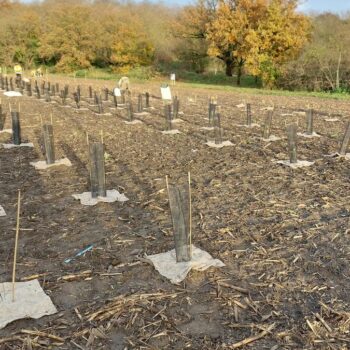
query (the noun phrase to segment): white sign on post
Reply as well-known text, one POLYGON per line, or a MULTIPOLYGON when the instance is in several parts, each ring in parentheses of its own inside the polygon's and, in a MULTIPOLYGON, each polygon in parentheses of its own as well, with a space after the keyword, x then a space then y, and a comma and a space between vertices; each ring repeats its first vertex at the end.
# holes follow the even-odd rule
POLYGON ((114 91, 114 96, 119 97, 121 97, 121 92, 120 88, 115 88, 114 91))
POLYGON ((162 100, 172 100, 171 91, 169 86, 167 85, 162 85, 161 88, 161 96, 162 100))

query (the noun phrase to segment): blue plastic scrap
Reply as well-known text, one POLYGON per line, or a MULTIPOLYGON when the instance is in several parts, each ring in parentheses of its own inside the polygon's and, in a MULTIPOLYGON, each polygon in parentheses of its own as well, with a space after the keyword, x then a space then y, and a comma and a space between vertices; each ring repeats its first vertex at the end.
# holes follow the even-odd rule
POLYGON ((89 246, 82 250, 77 253, 74 257, 66 259, 67 260, 64 260, 65 263, 69 263, 76 258, 83 255, 87 252, 92 250, 93 249, 93 245, 89 245, 89 246))

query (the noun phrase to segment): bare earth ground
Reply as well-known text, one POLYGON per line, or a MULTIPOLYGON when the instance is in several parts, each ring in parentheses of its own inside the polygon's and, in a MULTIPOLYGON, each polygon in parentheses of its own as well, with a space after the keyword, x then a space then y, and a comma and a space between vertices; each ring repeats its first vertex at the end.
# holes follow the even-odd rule
MULTIPOLYGON (((323 156, 337 151, 350 113, 347 102, 298 97, 260 96, 179 87, 175 90, 180 99, 183 123, 178 124, 180 135, 162 135, 165 126, 161 100, 152 98, 150 115, 139 117, 144 124, 126 125, 126 110, 109 110, 113 114, 101 116, 89 111, 81 111, 27 97, 21 98, 21 115, 23 138, 35 144, 35 148, 0 149, 0 202, 9 215, 0 219, 0 282, 10 281, 16 221, 17 189, 21 188, 23 197, 17 280, 39 277, 40 283, 60 312, 54 315, 35 320, 18 320, 0 331, 0 349, 236 349, 350 349, 349 272, 350 162, 323 156), (182 285, 172 285, 144 260, 144 255, 163 252, 173 248, 172 226, 164 178, 168 174, 173 181, 186 181, 188 169, 193 175, 193 219, 194 243, 225 263, 225 268, 190 273, 182 285), (261 142, 262 128, 247 129, 236 125, 245 123, 245 115, 235 106, 243 102, 252 102, 253 122, 263 125, 265 113, 261 108, 274 104, 276 108, 272 134, 285 138, 285 122, 299 119, 300 131, 305 129, 305 116, 280 116, 309 106, 320 112, 315 115, 315 130, 322 137, 311 139, 298 139, 299 158, 316 162, 312 167, 295 170, 275 164, 273 160, 288 159, 286 139, 270 143, 261 142), (107 189, 117 188, 131 199, 127 202, 84 207, 71 195, 89 190, 86 133, 98 140, 102 129, 106 148, 107 189), (40 143, 40 119, 49 120, 51 112, 53 116, 57 158, 68 157, 74 165, 70 168, 62 167, 37 172, 28 162, 43 159, 40 143), (212 133, 199 128, 207 126, 208 94, 217 94, 226 136, 235 146, 221 149, 208 148, 205 143, 212 133), (92 243, 95 249, 67 264, 63 261, 92 243), (326 114, 339 114, 339 122, 325 122, 326 114), (249 345, 240 342, 249 339, 249 345)), ((159 97, 159 86, 155 84, 131 86, 136 109, 137 93, 147 91, 159 97)), ((86 97, 88 84, 113 86, 112 82, 79 81, 86 97)), ((10 135, 0 135, 0 142, 10 141, 10 135)), ((2 96, 5 111, 9 100, 2 96)), ((70 80, 71 89, 79 82, 70 80)), ((11 127, 9 116, 5 127, 11 127)))

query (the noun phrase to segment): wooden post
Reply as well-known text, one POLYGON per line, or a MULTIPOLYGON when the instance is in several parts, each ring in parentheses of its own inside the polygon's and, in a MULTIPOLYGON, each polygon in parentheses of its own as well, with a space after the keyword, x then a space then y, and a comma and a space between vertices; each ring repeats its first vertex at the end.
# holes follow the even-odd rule
POLYGON ((54 140, 53 130, 53 126, 50 124, 44 124, 43 127, 43 134, 45 153, 46 159, 46 163, 49 164, 54 164, 55 162, 54 140))
POLYGON ((246 120, 247 126, 251 126, 252 125, 252 121, 251 106, 249 103, 247 103, 246 108, 246 120))
POLYGON ((11 111, 12 123, 12 127, 13 135, 12 133, 13 141, 14 145, 20 145, 21 143, 21 134, 20 119, 19 112, 15 111, 11 111))
POLYGON ((134 119, 134 117, 133 110, 132 101, 131 100, 127 102, 126 106, 127 108, 128 119, 131 123, 134 119))
POLYGON ((308 135, 312 135, 313 133, 313 116, 314 114, 312 109, 309 109, 307 112, 306 116, 307 122, 307 129, 306 134, 308 135))
POLYGON ((216 108, 217 104, 212 101, 214 100, 210 99, 209 104, 209 111, 208 115, 209 123, 210 126, 213 125, 213 120, 216 112, 216 108))
POLYGON ((109 99, 109 90, 110 89, 106 88, 104 90, 104 100, 107 102, 109 99))
POLYGON ((10 87, 11 91, 14 91, 13 79, 11 76, 10 81, 10 87))
POLYGON ((113 93, 113 100, 115 108, 119 107, 118 106, 117 98, 113 93))
POLYGON ((66 100, 65 91, 63 90, 60 91, 60 96, 62 104, 63 105, 67 104, 66 103, 66 100))
POLYGON ((343 156, 346 155, 348 149, 350 138, 350 120, 347 124, 345 133, 344 134, 341 145, 339 152, 339 154, 343 156))
POLYGON ((76 94, 77 92, 79 103, 81 99, 81 89, 79 85, 77 87, 76 94))
POLYGON ((99 102, 98 98, 97 93, 98 92, 94 91, 94 103, 97 107, 98 106, 99 102))
POLYGON ((166 122, 166 126, 167 130, 172 130, 172 120, 171 111, 172 107, 170 103, 166 103, 164 107, 164 111, 166 122))
POLYGON ((100 95, 98 99, 98 112, 99 114, 103 114, 104 111, 103 106, 101 95, 100 95))
POLYGON ((222 142, 222 134, 221 121, 221 117, 220 113, 216 113, 215 112, 213 121, 214 129, 214 136, 215 144, 221 144, 222 142))
POLYGON ((179 110, 180 106, 180 102, 177 96, 175 96, 173 100, 173 119, 177 119, 178 117, 179 110))
POLYGON ((20 89, 21 81, 21 75, 16 75, 15 82, 16 87, 19 89, 20 89))
POLYGON ((263 139, 268 140, 270 136, 271 128, 272 123, 273 111, 269 110, 266 115, 265 120, 263 132, 263 139))
POLYGON ((121 90, 121 98, 122 104, 125 104, 126 99, 125 94, 126 94, 125 90, 121 90))
POLYGON ((37 99, 40 99, 41 97, 40 90, 37 84, 36 85, 35 87, 37 99))
POLYGON ((104 151, 104 146, 102 142, 98 142, 89 144, 90 161, 90 165, 91 165, 90 169, 91 192, 92 198, 95 198, 99 196, 106 197, 105 174, 104 151))
POLYGON ((59 86, 59 83, 57 83, 55 84, 56 90, 56 91, 58 94, 60 90, 59 86))
POLYGON ((74 100, 76 104, 77 109, 80 109, 80 102, 78 92, 74 92, 73 95, 74 100))
POLYGON ((174 234, 176 257, 176 262, 187 262, 191 260, 191 240, 190 235, 191 231, 190 226, 190 193, 188 185, 177 186, 169 183, 166 179, 169 198, 174 234))
POLYGON ((92 88, 93 87, 89 86, 89 98, 92 99, 93 97, 93 93, 92 88))
POLYGON ((147 91, 145 94, 145 107, 148 108, 150 107, 150 95, 147 91))
POLYGON ((51 98, 49 89, 47 86, 45 89, 45 101, 47 102, 51 102, 51 98))
POLYGON ((3 113, 2 109, 2 105, 0 103, 0 130, 1 132, 4 128, 6 117, 6 113, 3 113))
POLYGON ((24 82, 20 81, 18 84, 18 88, 20 93, 23 95, 24 93, 24 82))
POLYGON ((287 126, 288 145, 290 162, 291 164, 293 163, 297 163, 297 125, 294 123, 287 126))
POLYGON ((32 95, 32 87, 30 82, 27 82, 26 85, 27 96, 31 97, 32 95))
POLYGON ((9 91, 9 85, 8 78, 6 75, 5 82, 5 87, 6 91, 9 91))
POLYGON ((138 97, 138 113, 142 113, 143 109, 143 105, 142 94, 139 94, 138 97))

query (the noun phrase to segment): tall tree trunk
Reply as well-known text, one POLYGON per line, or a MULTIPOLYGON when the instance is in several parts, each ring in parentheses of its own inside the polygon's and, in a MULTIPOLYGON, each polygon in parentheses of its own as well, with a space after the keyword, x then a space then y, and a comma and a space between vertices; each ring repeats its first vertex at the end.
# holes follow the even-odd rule
POLYGON ((242 71, 242 67, 240 64, 237 68, 237 85, 240 86, 241 84, 242 71))
POLYGON ((233 73, 234 65, 234 61, 230 60, 226 60, 225 62, 226 66, 226 76, 228 76, 232 77, 233 73))

